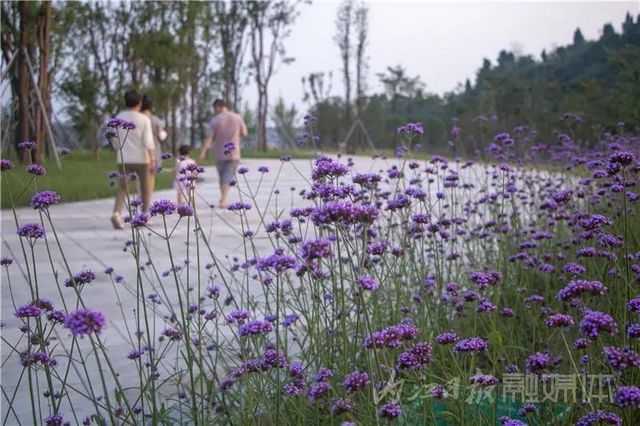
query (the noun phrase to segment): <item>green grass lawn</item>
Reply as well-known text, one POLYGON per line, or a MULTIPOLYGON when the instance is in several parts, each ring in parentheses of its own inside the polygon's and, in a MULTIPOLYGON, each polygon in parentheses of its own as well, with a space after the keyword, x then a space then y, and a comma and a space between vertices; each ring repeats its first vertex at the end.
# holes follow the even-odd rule
MULTIPOLYGON (((115 187, 110 185, 109 172, 116 170, 115 155, 112 151, 101 151, 101 161, 96 161, 92 152, 88 151, 72 151, 69 155, 62 158, 62 170, 58 170, 53 159, 46 159, 44 165, 47 170, 47 175, 35 179, 26 172, 25 165, 18 162, 14 151, 2 152, 2 157, 12 160, 15 165, 14 169, 2 173, 1 180, 1 199, 0 208, 6 209, 11 207, 11 197, 17 207, 29 205, 31 194, 37 191, 46 190, 56 191, 61 197, 63 202, 67 202, 111 197, 115 195, 115 187)), ((294 158, 313 158, 315 154, 310 151, 297 151, 293 152, 273 151, 262 152, 254 150, 242 149, 243 158, 279 158, 284 155, 288 155, 294 158)), ((156 181, 156 189, 166 189, 172 186, 173 174, 166 171, 158 174, 156 181)), ((171 159, 163 162, 164 169, 172 170, 176 160, 171 159)), ((199 152, 195 149, 191 156, 197 158, 199 152)), ((210 156, 206 164, 212 164, 210 156)))

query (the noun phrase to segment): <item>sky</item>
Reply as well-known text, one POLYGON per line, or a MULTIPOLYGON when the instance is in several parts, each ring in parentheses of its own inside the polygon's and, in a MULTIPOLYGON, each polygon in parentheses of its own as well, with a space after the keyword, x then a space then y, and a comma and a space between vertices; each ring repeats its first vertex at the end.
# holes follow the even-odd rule
MULTIPOLYGON (((453 90, 468 78, 474 81, 475 72, 481 66, 483 58, 489 58, 494 64, 500 50, 515 49, 523 54, 530 54, 538 58, 543 49, 551 50, 555 46, 571 43, 575 29, 579 27, 587 40, 599 37, 604 23, 611 23, 619 33, 626 13, 630 12, 634 18, 640 13, 640 1, 618 2, 561 2, 557 1, 535 2, 488 2, 472 1, 462 2, 388 1, 368 1, 370 26, 368 51, 369 65, 367 84, 369 94, 383 91, 375 73, 384 72, 387 66, 401 64, 411 76, 419 75, 425 84, 428 92, 443 94, 453 90)), ((273 103, 282 96, 288 104, 294 103, 303 112, 307 106, 302 102, 303 93, 301 78, 312 72, 333 72, 332 95, 342 95, 341 66, 338 47, 333 39, 335 31, 335 18, 339 1, 317 1, 300 7, 300 13, 285 44, 288 55, 296 59, 291 65, 282 65, 272 79, 269 102, 273 103)), ((249 86, 244 89, 243 97, 251 106, 256 103, 255 87, 249 86)))

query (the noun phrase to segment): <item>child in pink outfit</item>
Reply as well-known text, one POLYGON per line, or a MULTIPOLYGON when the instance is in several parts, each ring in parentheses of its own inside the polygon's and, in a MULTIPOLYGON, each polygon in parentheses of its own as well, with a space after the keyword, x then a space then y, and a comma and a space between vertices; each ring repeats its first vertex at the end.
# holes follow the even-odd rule
POLYGON ((187 145, 182 145, 179 149, 179 157, 177 158, 176 165, 174 169, 175 178, 174 183, 174 187, 177 192, 177 203, 182 204, 189 198, 190 190, 195 185, 195 181, 185 179, 186 176, 192 172, 187 171, 187 166, 191 164, 195 164, 195 161, 190 156, 191 147, 187 145))

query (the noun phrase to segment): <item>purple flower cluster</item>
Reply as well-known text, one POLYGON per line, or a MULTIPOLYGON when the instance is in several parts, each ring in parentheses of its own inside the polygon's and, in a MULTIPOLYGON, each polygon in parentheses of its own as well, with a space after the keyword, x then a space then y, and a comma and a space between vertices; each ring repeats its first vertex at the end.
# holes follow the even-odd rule
POLYGON ((545 322, 545 325, 550 328, 568 327, 574 324, 574 321, 571 315, 564 314, 558 313, 549 316, 545 322))
POLYGON ((176 210, 176 204, 169 200, 164 199, 162 200, 158 200, 153 202, 149 209, 149 213, 153 216, 160 215, 165 216, 173 214, 176 210))
POLYGON ((428 366, 432 358, 432 348, 430 344, 426 342, 421 342, 412 346, 398 356, 396 365, 399 370, 415 370, 425 368, 428 366))
POLYGON ((379 216, 379 210, 374 206, 370 205, 356 204, 346 201, 339 200, 337 201, 330 201, 313 209, 311 213, 311 219, 315 225, 319 225, 335 223, 344 225, 357 224, 369 224, 374 222, 379 216))
POLYGON ((17 148, 23 150, 33 150, 37 148, 37 143, 34 141, 23 141, 19 143, 18 142, 17 148))
POLYGON ((329 257, 332 255, 331 245, 331 241, 327 239, 319 239, 317 240, 312 240, 306 241, 301 244, 300 250, 300 254, 301 258, 307 261, 329 257))
POLYGON ((176 207, 177 214, 181 217, 187 217, 194 216, 195 212, 193 208, 190 205, 186 204, 181 204, 176 207))
POLYGON ((456 343, 453 350, 458 353, 465 353, 482 352, 487 351, 488 347, 487 341, 479 337, 473 337, 460 340, 456 343))
POLYGON ((484 387, 497 385, 499 381, 495 376, 482 374, 471 376, 469 382, 473 385, 484 387))
POLYGON ((575 426, 591 426, 606 425, 623 426, 623 420, 614 413, 610 412, 606 412, 602 410, 596 410, 598 411, 588 413, 584 416, 578 419, 575 426))
POLYGON ((265 258, 258 259, 257 269, 261 271, 272 271, 277 274, 281 274, 285 272, 290 269, 294 269, 299 266, 296 259, 293 257, 285 255, 284 254, 282 249, 277 249, 274 254, 265 258))
POLYGON ((548 370, 553 364, 553 360, 549 353, 543 352, 538 352, 529 356, 526 361, 526 372, 534 374, 540 374, 548 370))
POLYGON ((376 290, 379 286, 378 282, 372 277, 370 276, 360 276, 357 281, 360 288, 367 291, 372 291, 376 290))
POLYGON ((486 289, 490 285, 492 286, 497 284, 502 280, 502 276, 499 272, 495 271, 490 271, 482 272, 480 271, 471 273, 470 278, 473 283, 477 285, 480 290, 486 289))
POLYGON ((459 340, 459 336, 453 331, 447 331, 449 332, 444 332, 435 337, 436 344, 437 343, 442 345, 446 345, 455 343, 459 340))
POLYGON ((251 315, 249 311, 243 310, 235 310, 231 312, 226 316, 226 320, 228 324, 243 324, 246 320, 250 318, 251 315))
POLYGON ((578 297, 586 293, 596 296, 600 296, 604 295, 607 289, 602 283, 598 281, 578 280, 574 280, 569 282, 566 286, 557 293, 557 299, 561 301, 567 301, 573 298, 578 297))
POLYGON ((163 336, 167 338, 172 342, 179 341, 181 340, 183 336, 182 332, 176 329, 172 328, 168 328, 164 330, 163 329, 162 336, 163 336))
POLYGON ((350 394, 356 392, 360 390, 370 383, 368 373, 357 370, 346 376, 342 384, 346 391, 350 394))
POLYGON ((138 228, 146 226, 149 221, 150 217, 148 213, 142 212, 140 212, 135 214, 133 218, 131 220, 131 224, 133 228, 138 228))
POLYGON ((26 169, 28 173, 37 176, 42 176, 46 175, 46 171, 45 167, 39 164, 29 164, 26 169))
POLYGON ((618 333, 618 325, 611 316, 602 312, 589 310, 586 309, 583 318, 580 323, 580 331, 591 340, 596 340, 598 337, 600 332, 607 332, 610 334, 614 335, 618 333))
POLYGON ((318 180, 326 178, 335 178, 346 175, 349 171, 349 168, 345 165, 337 162, 328 157, 321 157, 316 160, 312 174, 312 180, 318 180))
POLYGON ((377 414, 380 418, 389 419, 395 419, 399 417, 402 413, 401 405, 394 401, 392 401, 382 405, 379 409, 377 414))
POLYGON ((624 370, 631 367, 640 368, 640 355, 629 346, 621 348, 611 346, 609 347, 604 347, 604 352, 611 367, 617 370, 624 370))
POLYGON ((619 386, 616 390, 614 396, 614 400, 615 404, 622 408, 632 407, 636 408, 640 408, 640 389, 636 386, 619 386))
POLYGON ((35 240, 39 238, 44 238, 45 234, 44 228, 39 224, 35 223, 28 223, 21 226, 17 228, 17 234, 22 237, 24 237, 31 240, 35 240))
POLYGON ((20 306, 16 310, 15 315, 20 318, 39 317, 42 313, 42 309, 34 304, 29 304, 20 306))
POLYGON ((397 325, 390 326, 379 331, 373 332, 370 336, 366 338, 364 344, 366 348, 394 348, 399 347, 402 343, 402 341, 411 340, 415 339, 421 332, 414 326, 407 324, 399 324, 397 325))
POLYGON ((70 330, 75 337, 83 337, 94 333, 99 334, 106 326, 106 319, 102 313, 98 311, 84 308, 82 308, 68 314, 67 315, 64 321, 64 327, 70 330))
POLYGON ((106 126, 113 129, 117 129, 132 130, 136 129, 136 124, 133 122, 118 118, 112 118, 107 121, 106 126))
POLYGON ((229 205, 227 209, 230 211, 241 212, 243 212, 251 209, 251 205, 248 203, 246 203, 238 201, 229 205))
POLYGON ((348 399, 337 399, 333 404, 331 410, 333 415, 338 415, 353 411, 355 405, 353 401, 348 399))
POLYGON ((79 285, 87 284, 95 280, 96 276, 94 272, 90 270, 86 269, 65 280, 65 286, 68 287, 81 286, 79 285))
POLYGON ((14 166, 13 162, 9 160, 5 159, 1 159, 0 162, 0 171, 4 172, 5 171, 11 170, 14 166))
POLYGON ((33 195, 30 203, 33 208, 39 210, 44 210, 48 209, 52 205, 60 203, 60 196, 56 192, 52 191, 43 191, 33 195))
POLYGON ((424 133, 424 129, 422 123, 418 122, 410 122, 406 124, 397 128, 397 133, 406 135, 411 136, 421 135, 424 133))
POLYGON ((20 353, 20 362, 23 367, 32 366, 43 365, 50 365, 54 366, 57 364, 56 360, 52 358, 44 352, 41 351, 33 352, 27 350, 20 353))
POLYGON ((249 336, 264 335, 272 331, 273 327, 271 323, 267 321, 259 320, 253 320, 241 325, 239 329, 239 335, 244 337, 249 336))

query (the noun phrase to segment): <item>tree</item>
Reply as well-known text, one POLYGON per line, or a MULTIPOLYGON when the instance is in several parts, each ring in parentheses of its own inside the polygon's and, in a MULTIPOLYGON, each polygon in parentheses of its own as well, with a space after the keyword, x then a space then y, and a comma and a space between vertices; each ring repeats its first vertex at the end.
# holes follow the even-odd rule
POLYGON ((308 102, 312 102, 312 105, 325 101, 330 95, 332 87, 332 72, 325 73, 323 72, 314 72, 305 77, 302 77, 303 95, 303 101, 308 102))
POLYGON ((378 73, 377 76, 383 85, 386 94, 388 98, 392 103, 392 112, 397 112, 397 102, 400 96, 409 97, 414 97, 423 90, 425 86, 419 76, 411 77, 408 76, 406 70, 400 65, 393 67, 387 67, 388 74, 378 73))
POLYGON ((2 50, 5 61, 11 64, 9 76, 11 83, 14 118, 17 123, 17 130, 14 134, 15 145, 23 140, 36 140, 36 150, 22 152, 24 161, 41 162, 42 149, 48 138, 46 130, 47 120, 50 114, 50 85, 49 64, 51 15, 52 7, 50 1, 34 2, 21 1, 9 3, 2 2, 2 50))
MULTIPOLYGON (((346 128, 352 125, 353 108, 351 96, 352 92, 352 86, 355 82, 356 97, 355 102, 355 116, 359 119, 363 109, 365 82, 367 62, 366 52, 368 32, 368 9, 364 4, 355 0, 344 0, 338 9, 336 19, 336 32, 334 39, 338 46, 340 51, 344 87, 345 91, 344 102, 345 109, 344 116, 346 128), (355 80, 352 74, 353 67, 355 67, 355 80)), ((347 143, 347 152, 354 153, 356 139, 350 137, 347 143)))
POLYGON ((368 7, 363 4, 361 4, 357 9, 355 13, 355 29, 357 38, 356 47, 356 116, 360 117, 363 111, 363 107, 367 65, 366 49, 368 41, 368 7))
POLYGON ((276 129, 282 139, 293 145, 295 141, 295 126, 298 116, 298 112, 294 104, 289 107, 286 106, 284 99, 281 96, 273 109, 273 117, 276 127, 276 129))
POLYGON ((349 126, 352 120, 352 108, 351 93, 352 89, 351 58, 353 54, 352 35, 352 30, 355 14, 355 10, 354 0, 344 0, 338 9, 336 19, 336 32, 334 39, 338 45, 340 51, 344 89, 344 105, 345 109, 344 114, 345 126, 349 126))
POLYGON ((276 66, 279 62, 290 63, 292 59, 286 57, 283 41, 289 36, 291 27, 297 15, 296 8, 297 3, 291 3, 285 0, 268 0, 270 1, 251 2, 247 3, 251 38, 251 67, 253 71, 258 94, 257 119, 257 142, 259 150, 267 150, 266 132, 268 116, 268 92, 270 81, 276 70, 276 66))
MULTIPOLYGON (((19 42, 17 50, 18 84, 18 93, 17 93, 19 108, 19 136, 22 141, 31 139, 32 132, 30 130, 29 118, 31 114, 29 106, 29 99, 32 86, 28 74, 28 52, 32 51, 33 47, 33 42, 30 34, 32 30, 31 19, 31 6, 25 1, 19 1, 18 8, 20 17, 19 42)), ((26 158, 25 161, 35 160, 36 162, 39 160, 40 148, 38 145, 34 153, 35 158, 26 158)), ((24 155, 31 155, 26 150, 24 155)))
POLYGON ((241 102, 240 93, 241 83, 240 76, 248 40, 246 36, 248 21, 247 7, 240 2, 234 1, 216 1, 214 4, 216 25, 220 38, 220 46, 222 53, 222 63, 223 95, 226 101, 230 103, 232 107, 238 108, 241 102))

